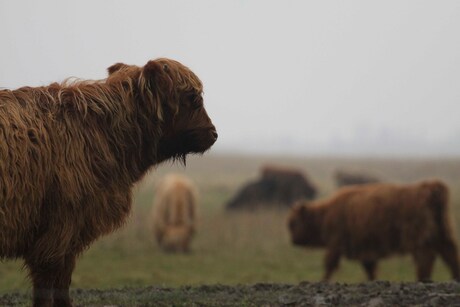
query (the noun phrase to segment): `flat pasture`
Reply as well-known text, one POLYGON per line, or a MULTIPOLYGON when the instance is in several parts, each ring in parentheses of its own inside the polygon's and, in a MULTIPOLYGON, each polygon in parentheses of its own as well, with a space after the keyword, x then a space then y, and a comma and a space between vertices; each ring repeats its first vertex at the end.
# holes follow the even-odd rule
MULTIPOLYGON (((127 287, 180 287, 221 284, 229 285, 267 283, 284 284, 294 284, 320 281, 323 273, 323 250, 305 249, 292 246, 289 240, 286 225, 286 210, 263 209, 252 212, 229 213, 225 211, 225 204, 244 183, 257 179, 259 168, 267 164, 298 168, 304 172, 319 189, 319 197, 325 197, 336 190, 333 173, 338 169, 370 173, 386 181, 406 183, 429 178, 440 178, 449 185, 451 192, 451 214, 458 225, 460 221, 460 158, 419 159, 303 157, 223 155, 209 153, 202 157, 189 157, 186 165, 167 163, 150 172, 133 190, 134 204, 130 218, 122 229, 99 240, 80 257, 73 275, 72 288, 91 289, 103 289, 127 287), (161 177, 170 172, 181 172, 194 180, 200 189, 200 196, 197 232, 190 254, 170 254, 160 251, 154 241, 150 227, 149 216, 154 193, 154 187, 161 177)), ((0 265, 0 294, 30 291, 30 285, 21 261, 4 260, 0 265)), ((409 256, 388 258, 379 264, 378 279, 394 282, 409 282, 415 279, 414 267, 409 256)), ((365 275, 358 263, 342 260, 340 268, 333 281, 343 283, 359 283, 365 281, 365 275)), ((435 281, 449 281, 450 276, 439 258, 435 265, 433 277, 435 281)))

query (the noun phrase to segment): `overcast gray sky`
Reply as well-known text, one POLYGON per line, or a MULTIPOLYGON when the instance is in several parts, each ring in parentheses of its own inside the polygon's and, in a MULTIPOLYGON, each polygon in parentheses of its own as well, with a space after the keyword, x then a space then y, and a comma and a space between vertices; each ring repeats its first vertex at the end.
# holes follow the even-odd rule
POLYGON ((205 88, 205 104, 218 129, 220 137, 215 147, 216 152, 228 151, 303 154, 410 155, 460 155, 460 0, 429 1, 354 1, 271 1, 267 0, 229 1, 203 0, 125 1, 63 0, 17 1, 0 0, 0 27, 2 36, 0 48, 0 87, 13 88, 25 85, 42 85, 72 76, 88 79, 104 79, 106 68, 116 62, 143 65, 150 59, 160 57, 174 58, 189 66, 203 81, 205 88))

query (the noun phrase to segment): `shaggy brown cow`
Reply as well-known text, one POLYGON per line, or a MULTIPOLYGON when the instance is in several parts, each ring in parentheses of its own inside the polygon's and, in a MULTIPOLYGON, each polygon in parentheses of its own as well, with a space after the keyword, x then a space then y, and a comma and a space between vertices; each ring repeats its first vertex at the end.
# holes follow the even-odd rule
POLYGON ((280 206, 284 208, 290 207, 294 201, 302 199, 313 199, 316 194, 316 188, 300 170, 275 166, 266 166, 261 169, 261 178, 242 187, 238 193, 227 203, 226 208, 230 210, 237 209, 255 209, 262 206, 280 206))
POLYGON ((370 280, 376 277, 377 261, 392 254, 412 254, 416 267, 418 281, 430 279, 432 269, 436 254, 440 255, 451 271, 452 277, 458 280, 460 276, 457 246, 448 210, 448 189, 445 184, 439 181, 427 181, 411 185, 373 184, 352 186, 341 189, 331 198, 309 203, 302 201, 296 204, 291 210, 288 221, 292 242, 297 245, 327 248, 325 260, 326 271, 323 279, 328 280, 337 268, 342 255, 361 262, 370 280))
POLYGON ((195 232, 195 219, 197 203, 197 189, 191 180, 184 176, 176 174, 170 174, 163 179, 156 189, 156 193, 152 211, 152 218, 154 234, 160 247, 166 251, 177 252, 188 252, 190 247, 190 242, 195 232))
POLYGON ((125 222, 131 207, 131 188, 136 181, 140 180, 150 167, 168 159, 184 159, 187 153, 203 153, 217 140, 217 133, 203 106, 201 82, 193 72, 178 62, 167 59, 150 60, 144 67, 116 64, 108 69, 110 75, 106 80, 65 82, 42 87, 25 87, 15 90, 0 90, 0 258, 24 258, 32 281, 34 306, 70 306, 69 287, 77 256, 97 238, 118 228, 125 222))

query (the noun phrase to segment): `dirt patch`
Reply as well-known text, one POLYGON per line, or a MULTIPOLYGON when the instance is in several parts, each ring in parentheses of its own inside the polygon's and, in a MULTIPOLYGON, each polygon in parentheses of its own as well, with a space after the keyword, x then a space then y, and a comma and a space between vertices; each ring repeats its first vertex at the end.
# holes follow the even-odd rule
MULTIPOLYGON (((453 282, 439 283, 393 283, 382 281, 357 284, 323 283, 317 283, 303 282, 297 285, 283 284, 263 284, 228 286, 220 285, 186 286, 177 288, 157 287, 111 289, 105 290, 81 289, 72 289, 72 295, 75 306, 365 306, 369 307, 390 306, 460 306, 460 283, 453 282)), ((14 293, 0 296, 0 306, 27 306, 30 302, 30 293, 14 293)))

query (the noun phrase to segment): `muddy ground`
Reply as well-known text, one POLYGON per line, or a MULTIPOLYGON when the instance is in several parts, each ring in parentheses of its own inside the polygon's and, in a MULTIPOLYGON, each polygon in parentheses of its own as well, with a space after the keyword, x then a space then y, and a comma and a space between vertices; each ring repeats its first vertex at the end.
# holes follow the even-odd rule
MULTIPOLYGON (((319 283, 303 282, 297 285, 283 284, 262 284, 233 286, 217 285, 209 285, 175 288, 157 287, 111 289, 106 290, 78 289, 72 289, 72 295, 75 306, 216 306, 367 306, 371 307, 386 306, 460 306, 460 283, 453 282, 445 283, 393 283, 382 281, 357 284, 319 283)), ((30 293, 14 293, 0 296, 0 306, 30 306, 30 293)))

